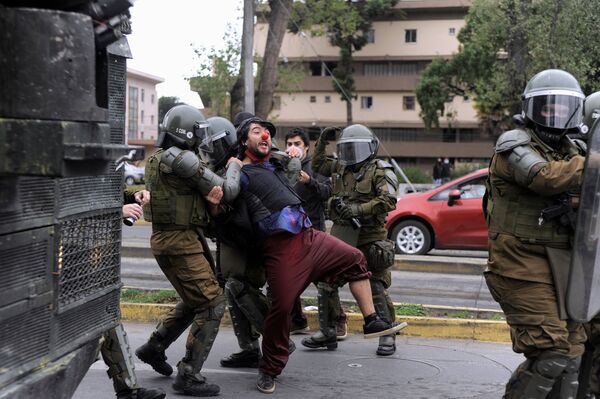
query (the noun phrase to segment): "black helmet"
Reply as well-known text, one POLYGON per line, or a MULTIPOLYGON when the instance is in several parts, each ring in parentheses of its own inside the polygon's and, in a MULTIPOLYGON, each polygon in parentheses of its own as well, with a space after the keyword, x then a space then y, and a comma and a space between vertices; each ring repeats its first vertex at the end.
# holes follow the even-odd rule
POLYGON ((376 155, 379 147, 379 140, 368 127, 360 124, 356 124, 346 127, 342 132, 340 138, 337 142, 337 149, 340 163, 344 165, 353 165, 358 164, 376 155))
POLYGON ((226 118, 215 116, 207 119, 209 126, 210 141, 200 147, 201 154, 207 158, 207 162, 211 164, 215 168, 220 168, 231 156, 235 155, 235 149, 237 140, 236 131, 233 124, 226 118))
POLYGON ((161 127, 161 133, 158 139, 157 146, 162 147, 168 146, 164 142, 170 142, 177 147, 195 151, 201 144, 209 139, 208 129, 209 125, 204 116, 198 109, 188 105, 178 105, 171 108, 165 115, 161 127))
POLYGON ((591 131, 594 124, 600 117, 600 91, 593 93, 586 97, 584 104, 584 122, 591 131))
POLYGON ((544 141, 557 142, 567 131, 581 127, 583 114, 583 103, 584 95, 577 80, 568 72, 558 69, 550 69, 540 72, 530 79, 523 93, 523 104, 522 108, 524 117, 537 126, 536 130, 544 141))

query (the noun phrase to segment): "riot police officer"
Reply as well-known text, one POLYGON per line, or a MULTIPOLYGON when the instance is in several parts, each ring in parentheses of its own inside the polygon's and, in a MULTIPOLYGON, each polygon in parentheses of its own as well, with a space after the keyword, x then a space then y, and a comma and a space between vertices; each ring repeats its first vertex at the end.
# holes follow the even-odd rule
POLYGON ((511 332, 513 351, 524 354, 526 359, 513 373, 506 386, 505 398, 545 398, 554 387, 560 398, 573 398, 577 390, 578 370, 586 336, 581 324, 569 319, 564 306, 565 289, 570 261, 570 248, 573 230, 574 212, 571 206, 580 189, 584 164, 584 146, 570 139, 566 133, 575 133, 582 128, 583 93, 576 79, 564 70, 550 69, 536 74, 528 83, 523 93, 522 116, 525 126, 503 133, 498 139, 491 162, 484 207, 489 228, 489 257, 485 277, 491 294, 503 309, 511 332))
POLYGON ((161 269, 179 294, 181 300, 151 335, 147 343, 136 350, 136 355, 143 361, 150 364, 158 373, 169 376, 173 368, 166 362, 165 349, 191 325, 186 345, 186 354, 177 366, 178 372, 173 387, 176 392, 192 396, 214 396, 220 391, 217 385, 207 383, 200 371, 214 341, 225 307, 225 298, 214 273, 214 263, 203 231, 209 224, 209 206, 214 200, 215 195, 222 194, 224 202, 232 201, 239 191, 239 176, 240 166, 234 162, 228 166, 225 180, 210 171, 199 155, 201 150, 210 153, 214 150, 213 141, 208 132, 208 124, 200 111, 188 105, 178 105, 169 110, 164 117, 157 145, 160 149, 148 159, 146 166, 147 187, 153 199, 144 209, 145 218, 152 222, 151 249, 161 269))
MULTIPOLYGON (((359 249, 364 253, 371 276, 370 282, 374 305, 378 315, 387 322, 393 323, 395 319, 395 309, 387 291, 391 283, 391 273, 389 269, 394 263, 394 245, 387 237, 387 231, 384 227, 386 214, 395 208, 398 183, 397 178, 389 163, 375 158, 380 142, 368 127, 358 124, 345 127, 337 143, 339 160, 326 159, 325 149, 335 129, 325 129, 319 137, 312 165, 315 172, 332 179, 332 196, 329 202, 329 214, 334 223, 331 231, 332 235, 359 249)), ((320 331, 301 341, 303 345, 310 348, 318 348, 325 347, 330 350, 337 348, 336 331, 336 319, 339 302, 338 288, 323 282, 318 283, 318 298, 320 331)), ((395 352, 395 335, 379 337, 378 355, 388 356, 395 352)))

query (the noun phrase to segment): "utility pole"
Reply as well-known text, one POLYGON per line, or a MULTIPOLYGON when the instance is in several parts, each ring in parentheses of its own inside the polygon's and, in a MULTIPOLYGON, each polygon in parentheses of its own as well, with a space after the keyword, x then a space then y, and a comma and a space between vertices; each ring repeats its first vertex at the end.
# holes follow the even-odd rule
POLYGON ((243 61, 244 91, 244 111, 254 114, 255 110, 254 103, 254 88, 253 65, 253 40, 254 18, 254 0, 244 0, 243 38, 244 42, 242 46, 244 50, 242 56, 243 61))

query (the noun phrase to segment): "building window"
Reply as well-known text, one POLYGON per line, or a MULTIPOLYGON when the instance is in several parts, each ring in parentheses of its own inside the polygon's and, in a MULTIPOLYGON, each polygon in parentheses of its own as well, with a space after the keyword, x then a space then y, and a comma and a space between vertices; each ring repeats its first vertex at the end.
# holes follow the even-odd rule
POLYGON ((324 98, 324 102, 327 103, 331 103, 331 96, 327 95, 324 98))
POLYGON ((403 96, 403 109, 406 110, 415 110, 415 96, 403 96))
POLYGON ((154 125, 154 115, 151 115, 151 124, 154 125))
POLYGON ((154 104, 155 98, 154 94, 151 94, 151 104, 154 104))
POLYGON ((142 137, 140 137, 143 141, 144 137, 144 132, 142 131, 141 130, 140 135, 142 137))
POLYGON ((371 96, 361 96, 361 108, 364 109, 371 109, 373 106, 373 97, 371 96))
POLYGON ((129 88, 128 115, 128 138, 133 139, 137 138, 138 124, 138 88, 130 86, 129 88))
POLYGON ((310 96, 310 103, 316 103, 316 96, 310 96))
POLYGON ((141 112, 140 123, 143 124, 144 122, 144 110, 141 110, 141 112))
POLYGON ((454 27, 450 27, 452 28, 449 28, 449 35, 451 36, 455 36, 456 32, 456 29, 454 27))
POLYGON ((415 29, 406 29, 405 32, 405 42, 408 43, 416 43, 417 41, 417 30, 415 29))
POLYGON ((370 62, 364 64, 364 76, 378 76, 401 75, 417 75, 417 63, 413 62, 370 62))
POLYGON ((337 62, 327 62, 315 61, 309 63, 310 75, 313 76, 331 76, 331 71, 337 66, 337 62))
POLYGON ((273 110, 280 110, 281 108, 281 97, 279 96, 273 96, 272 101, 273 102, 272 107, 273 110))
POLYGON ((373 29, 369 29, 371 30, 366 31, 364 35, 365 39, 366 39, 366 43, 374 43, 375 41, 375 33, 373 29))
POLYGON ((142 104, 144 102, 145 94, 145 90, 143 89, 141 89, 141 100, 142 104))

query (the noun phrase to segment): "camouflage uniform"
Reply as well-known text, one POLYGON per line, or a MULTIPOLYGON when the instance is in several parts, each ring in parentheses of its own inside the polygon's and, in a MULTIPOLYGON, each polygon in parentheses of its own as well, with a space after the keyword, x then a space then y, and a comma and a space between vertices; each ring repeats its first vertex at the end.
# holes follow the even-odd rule
POLYGON ((186 380, 198 384, 207 384, 199 372, 214 342, 225 307, 225 298, 214 273, 214 263, 203 232, 210 222, 204 198, 201 193, 190 186, 186 180, 175 175, 161 160, 164 151, 161 149, 151 156, 146 165, 147 187, 151 193, 152 199, 145 207, 144 212, 146 219, 152 222, 151 250, 161 269, 176 290, 181 299, 152 334, 147 344, 136 351, 138 357, 152 365, 159 373, 169 375, 172 371, 165 361, 164 350, 173 342, 191 325, 186 344, 186 354, 178 364, 178 379, 174 384, 184 386, 186 380), (153 348, 152 356, 144 358, 144 348, 153 348))
MULTIPOLYGON (((368 269, 371 273, 370 281, 375 308, 379 316, 385 321, 395 322, 395 309, 387 291, 391 284, 391 272, 389 268, 393 263, 393 244, 387 238, 387 231, 384 226, 387 213, 395 208, 398 182, 390 164, 384 161, 371 158, 358 165, 346 167, 336 160, 326 158, 325 150, 327 142, 321 138, 317 143, 312 165, 315 172, 332 179, 332 196, 329 202, 329 215, 334 224, 331 231, 332 235, 347 241, 342 230, 352 230, 350 221, 340 218, 336 208, 337 201, 341 200, 348 205, 359 205, 362 214, 358 218, 362 226, 356 243, 349 243, 361 250, 367 259, 368 269), (386 265, 380 262, 382 253, 387 254, 386 265)), ((337 288, 320 281, 319 285, 320 324, 321 332, 325 337, 335 334, 335 323, 339 314, 340 302, 337 288)), ((395 349, 394 336, 380 337, 379 354, 391 354, 395 349)))
POLYGON ((568 319, 561 299, 570 261, 570 242, 573 232, 558 219, 544 220, 540 219, 543 210, 555 204, 558 197, 571 193, 577 193, 581 184, 584 162, 581 149, 565 136, 558 146, 552 147, 540 139, 532 129, 508 131, 499 138, 490 166, 490 174, 488 182, 486 213, 489 230, 489 258, 485 275, 487 284, 494 299, 501 305, 510 328, 513 350, 518 353, 523 353, 527 359, 514 373, 507 385, 505 398, 540 397, 546 396, 527 396, 531 389, 545 392, 542 386, 549 385, 548 393, 555 380, 570 383, 570 378, 575 378, 586 336, 581 324, 568 319), (540 160, 525 177, 520 170, 519 162, 524 159, 524 154, 540 160), (503 148, 503 143, 509 142, 511 137, 518 137, 519 145, 503 148))

